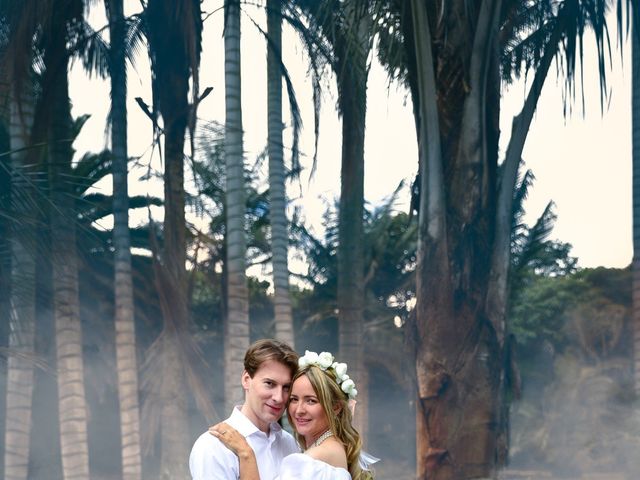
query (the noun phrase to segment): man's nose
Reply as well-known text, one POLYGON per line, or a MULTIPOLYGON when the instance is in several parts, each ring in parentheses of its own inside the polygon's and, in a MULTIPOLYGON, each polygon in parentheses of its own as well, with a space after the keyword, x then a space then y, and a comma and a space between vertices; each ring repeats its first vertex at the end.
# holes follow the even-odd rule
POLYGON ((275 388, 273 392, 273 400, 279 403, 283 402, 285 397, 284 390, 283 388, 275 388))

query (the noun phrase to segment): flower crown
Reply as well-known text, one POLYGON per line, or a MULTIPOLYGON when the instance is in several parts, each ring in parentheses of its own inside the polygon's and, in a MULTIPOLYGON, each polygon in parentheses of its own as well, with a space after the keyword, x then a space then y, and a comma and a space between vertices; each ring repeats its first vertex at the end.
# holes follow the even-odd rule
POLYGON ((331 369, 335 372, 336 382, 340 386, 342 391, 352 400, 357 396, 357 389, 355 388, 355 384, 346 373, 348 364, 335 362, 332 354, 328 352, 324 352, 318 353, 306 350, 305 355, 299 358, 298 363, 299 367, 303 368, 310 365, 314 365, 324 371, 331 369))

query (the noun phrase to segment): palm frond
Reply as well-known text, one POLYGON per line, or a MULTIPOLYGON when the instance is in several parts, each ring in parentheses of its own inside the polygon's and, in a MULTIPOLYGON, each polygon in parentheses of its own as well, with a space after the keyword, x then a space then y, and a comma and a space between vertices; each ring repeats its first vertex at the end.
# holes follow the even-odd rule
POLYGON ((74 193, 79 196, 83 194, 93 185, 111 173, 112 165, 112 156, 110 150, 104 150, 99 153, 85 153, 72 169, 72 176, 69 180, 75 185, 74 193))
POLYGON ((109 74, 109 47, 103 36, 104 29, 96 31, 84 19, 73 23, 70 32, 70 51, 72 55, 72 59, 79 59, 90 77, 95 74, 100 78, 107 78, 109 74))

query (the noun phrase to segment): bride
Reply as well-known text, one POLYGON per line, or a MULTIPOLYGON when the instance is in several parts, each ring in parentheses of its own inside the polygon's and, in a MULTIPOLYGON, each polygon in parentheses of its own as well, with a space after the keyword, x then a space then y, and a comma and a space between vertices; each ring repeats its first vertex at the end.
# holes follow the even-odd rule
MULTIPOLYGON (((295 453, 285 457, 280 468, 278 480, 308 479, 315 480, 369 480, 374 478, 369 465, 377 460, 361 452, 362 441, 359 434, 352 425, 352 412, 349 407, 354 404, 357 391, 353 382, 346 373, 347 364, 334 362, 333 355, 327 352, 317 353, 308 351, 299 360, 299 368, 293 380, 287 411, 288 420, 295 430, 295 438, 304 453, 295 453)), ((240 480, 260 480, 254 452, 242 435, 224 422, 210 428, 209 432, 215 436, 239 457, 240 480)))

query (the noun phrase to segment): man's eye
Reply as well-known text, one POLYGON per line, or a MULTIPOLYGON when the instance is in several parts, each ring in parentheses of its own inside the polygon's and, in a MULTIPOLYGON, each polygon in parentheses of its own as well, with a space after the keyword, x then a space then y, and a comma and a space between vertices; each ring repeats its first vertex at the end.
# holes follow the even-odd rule
POLYGON ((263 382, 268 386, 273 386, 273 382, 269 381, 268 381, 263 382))

